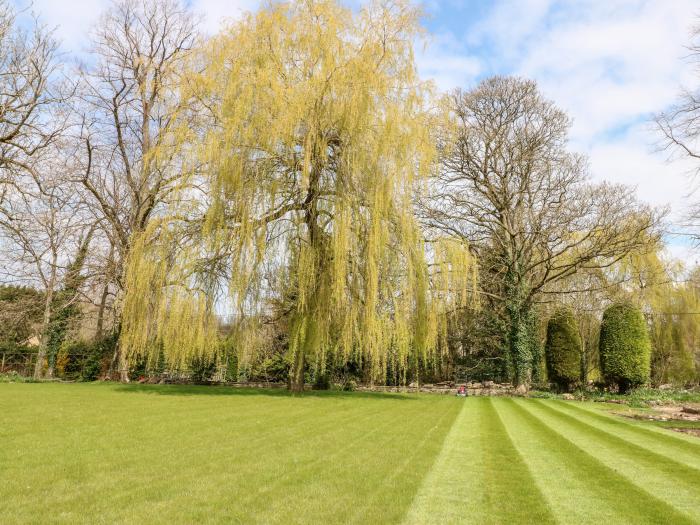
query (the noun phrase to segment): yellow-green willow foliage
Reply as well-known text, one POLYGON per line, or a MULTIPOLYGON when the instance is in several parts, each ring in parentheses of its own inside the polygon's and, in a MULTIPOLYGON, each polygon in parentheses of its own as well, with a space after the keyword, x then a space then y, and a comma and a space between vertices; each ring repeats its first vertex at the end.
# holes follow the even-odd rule
POLYGON ((700 345, 700 292, 697 270, 689 275, 680 263, 666 261, 661 255, 662 244, 650 240, 649 250, 644 253, 634 253, 619 263, 617 270, 627 279, 620 279, 623 283, 623 297, 631 299, 640 306, 647 319, 652 343, 652 381, 657 384, 664 383, 675 383, 679 384, 696 383, 700 380, 700 354, 697 350, 700 345))
MULTIPOLYGON (((408 1, 374 3, 355 14, 330 0, 274 4, 230 27, 208 43, 183 91, 205 111, 209 127, 196 139, 201 145, 191 166, 198 166, 208 200, 199 243, 178 240, 176 219, 135 249, 130 266, 122 342, 130 356, 150 354, 162 347, 168 360, 177 362, 188 353, 206 352, 208 338, 213 337, 211 318, 225 274, 229 300, 240 319, 267 313, 273 299, 286 305, 293 387, 301 388, 305 361, 322 369, 330 359, 339 364, 351 358, 369 363, 373 379, 382 380, 390 358, 400 369, 440 348, 444 308, 465 301, 475 279, 474 266, 465 244, 438 240, 426 248, 413 214, 413 196, 434 166, 433 115, 426 109, 429 92, 416 75, 411 42, 419 35, 418 14, 408 1)), ((172 218, 192 213, 173 209, 172 218)))

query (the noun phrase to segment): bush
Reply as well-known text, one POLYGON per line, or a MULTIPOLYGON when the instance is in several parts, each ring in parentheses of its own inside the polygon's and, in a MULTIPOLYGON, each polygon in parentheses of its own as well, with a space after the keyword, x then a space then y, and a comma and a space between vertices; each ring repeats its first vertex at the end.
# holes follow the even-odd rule
POLYGON ((357 383, 354 379, 350 379, 341 384, 341 390, 344 391, 349 391, 347 392, 355 391, 357 387, 357 383))
POLYGON ((69 380, 77 380, 80 378, 84 363, 92 349, 90 344, 84 341, 64 341, 60 346, 56 356, 55 367, 55 372, 58 377, 69 380))
POLYGON ((238 366, 238 357, 233 337, 227 337, 219 341, 218 355, 220 363, 224 370, 223 379, 226 382, 234 382, 238 380, 239 373, 238 366))
POLYGON ((581 372, 581 340, 577 324, 572 312, 568 309, 561 309, 555 313, 549 321, 547 327, 547 336, 545 348, 545 353, 548 377, 550 382, 555 384, 559 390, 569 391, 580 378, 581 372))
POLYGON ((639 309, 630 303, 616 303, 608 308, 604 313, 601 328, 599 345, 602 375, 608 385, 617 385, 621 393, 625 393, 631 388, 647 383, 650 377, 650 364, 651 344, 647 326, 644 317, 639 309))
POLYGON ((331 390, 331 382, 329 373, 326 371, 322 372, 320 371, 316 371, 312 387, 313 390, 331 390))
POLYGON ((92 343, 90 350, 85 357, 80 378, 81 381, 95 381, 106 372, 118 342, 118 335, 114 333, 92 343))
POLYGON ((33 382, 33 378, 29 377, 23 376, 15 371, 10 371, 5 373, 0 373, 0 383, 12 383, 16 382, 20 383, 33 382))
POLYGON ((189 368, 191 373, 190 378, 194 383, 203 383, 211 380, 216 368, 216 360, 206 356, 195 356, 190 359, 189 368))
MULTIPOLYGON (((290 365, 283 353, 274 353, 266 357, 257 360, 252 364, 248 378, 249 381, 260 382, 285 382, 288 378, 290 365)), ((309 378, 305 381, 309 383, 309 378)))
POLYGON ((56 359, 56 372, 59 377, 69 380, 88 381, 95 381, 104 372, 116 344, 116 337, 112 336, 93 342, 89 342, 81 340, 75 341, 64 341, 60 347, 56 359))

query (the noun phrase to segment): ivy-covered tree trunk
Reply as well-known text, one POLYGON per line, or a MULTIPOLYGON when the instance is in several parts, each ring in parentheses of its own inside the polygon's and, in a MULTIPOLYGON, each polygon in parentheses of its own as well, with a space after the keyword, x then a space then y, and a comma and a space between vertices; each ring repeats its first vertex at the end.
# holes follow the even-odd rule
POLYGON ((56 357, 60 348, 69 332, 70 328, 76 324, 82 315, 78 299, 80 291, 85 279, 81 274, 85 261, 93 232, 92 228, 81 241, 75 257, 67 269, 62 289, 55 294, 50 321, 46 329, 46 348, 48 360, 48 368, 47 373, 49 377, 54 377, 56 362, 56 357))
POLYGON ((541 351, 538 333, 538 325, 536 312, 528 295, 528 289, 512 270, 506 277, 506 310, 509 326, 508 349, 509 374, 513 383, 517 386, 528 389, 533 380, 539 380, 539 364, 541 360, 541 351))
POLYGON ((530 345, 530 339, 528 322, 525 314, 517 304, 509 305, 508 310, 510 325, 509 347, 512 379, 517 386, 530 384, 532 373, 532 362, 533 358, 530 345))

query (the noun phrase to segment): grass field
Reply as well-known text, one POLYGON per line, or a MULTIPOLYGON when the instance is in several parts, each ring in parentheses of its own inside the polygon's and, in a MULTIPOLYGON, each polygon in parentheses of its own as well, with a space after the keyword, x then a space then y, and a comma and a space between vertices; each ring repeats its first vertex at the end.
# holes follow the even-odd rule
POLYGON ((592 404, 542 400, 374 394, 310 393, 298 399, 277 391, 236 390, 223 388, 94 384, 0 384, 0 523, 195 523, 415 523, 700 523, 700 439, 608 415, 592 404))

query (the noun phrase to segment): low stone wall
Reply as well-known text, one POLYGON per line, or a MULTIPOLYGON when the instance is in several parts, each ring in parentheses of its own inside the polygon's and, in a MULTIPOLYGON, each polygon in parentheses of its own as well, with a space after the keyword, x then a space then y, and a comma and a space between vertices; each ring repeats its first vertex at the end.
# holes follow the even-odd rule
POLYGON ((504 384, 487 381, 482 383, 473 382, 461 383, 448 382, 433 384, 426 384, 418 385, 414 383, 406 386, 375 386, 361 385, 356 388, 357 391, 387 392, 408 393, 424 393, 450 395, 456 395, 458 390, 461 386, 465 386, 468 396, 509 396, 515 394, 515 388, 510 384, 504 384))
MULTIPOLYGON (((415 383, 403 386, 357 385, 353 390, 363 392, 419 393, 450 395, 456 395, 459 388, 465 385, 468 396, 510 396, 516 394, 515 388, 510 384, 487 381, 483 382, 468 382, 464 383, 446 382, 419 385, 415 383)), ((263 382, 203 382, 197 384, 208 385, 215 385, 236 388, 287 389, 287 383, 263 382)), ((189 381, 170 378, 158 380, 140 382, 145 382, 175 384, 193 384, 189 381)), ((305 390, 311 390, 313 385, 305 384, 305 390)))

